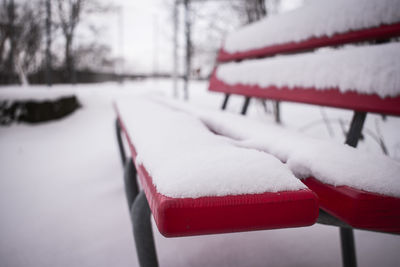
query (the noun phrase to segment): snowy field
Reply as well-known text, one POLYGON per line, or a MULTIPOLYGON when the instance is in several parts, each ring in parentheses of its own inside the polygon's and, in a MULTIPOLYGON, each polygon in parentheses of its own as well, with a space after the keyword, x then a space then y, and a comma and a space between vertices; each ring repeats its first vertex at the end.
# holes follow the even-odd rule
MULTIPOLYGON (((75 93, 83 105, 81 109, 64 119, 37 125, 17 124, 0 128, 0 266, 138 266, 133 240, 129 216, 123 189, 122 170, 115 138, 114 121, 115 117, 111 101, 119 98, 128 99, 144 93, 172 95, 172 84, 167 79, 119 84, 109 83, 95 85, 55 86, 49 90, 43 87, 20 88, 16 87, 0 88, 0 99, 51 98, 67 93, 75 93)), ((302 228, 167 239, 161 236, 154 226, 158 257, 161 266, 341 266, 341 260, 338 231, 335 227, 316 225, 302 228)), ((282 103, 282 119, 285 126, 299 130, 310 135, 344 141, 343 130, 347 129, 352 113, 347 111, 296 104, 282 103)), ((400 236, 362 231, 355 231, 356 244, 359 266, 400 266, 400 236)), ((381 153, 382 140, 390 157, 400 161, 400 118, 388 117, 384 120, 378 115, 368 115, 364 135, 365 139, 360 144, 360 149, 373 153, 381 153)), ((192 103, 216 110, 221 104, 223 95, 206 93, 206 82, 194 82, 189 90, 192 103)), ((248 115, 263 120, 272 120, 271 114, 266 113, 262 105, 253 100, 248 115)), ((229 103, 229 111, 238 113, 243 99, 237 97, 229 103)))

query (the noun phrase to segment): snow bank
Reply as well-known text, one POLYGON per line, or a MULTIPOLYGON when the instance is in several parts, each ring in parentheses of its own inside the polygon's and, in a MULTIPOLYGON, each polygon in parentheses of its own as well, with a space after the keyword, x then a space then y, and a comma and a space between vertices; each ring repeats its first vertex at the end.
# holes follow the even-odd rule
POLYGON ((246 61, 241 63, 231 63, 223 64, 218 67, 216 75, 221 80, 231 85, 239 83, 249 85, 258 85, 262 87, 275 86, 279 87, 288 86, 289 88, 296 87, 313 87, 317 89, 338 88, 341 92, 352 91, 356 91, 363 94, 376 94, 383 98, 390 96, 392 97, 400 95, 400 43, 390 43, 381 45, 357 47, 351 47, 339 50, 327 49, 314 53, 310 53, 246 61))
POLYGON ((314 0, 308 2, 303 6, 293 11, 278 15, 272 16, 245 27, 227 36, 223 49, 231 53, 260 48, 272 45, 290 42, 299 42, 314 37, 331 36, 337 33, 343 33, 349 31, 377 27, 383 24, 388 24, 400 22, 400 0, 394 0, 314 0))
POLYGON ((215 133, 231 138, 231 142, 239 147, 250 148, 274 155, 287 165, 298 178, 306 178, 312 176, 321 181, 336 186, 345 185, 367 191, 391 196, 400 197, 400 163, 386 156, 377 154, 370 154, 346 145, 341 145, 331 141, 312 138, 270 123, 263 123, 241 116, 227 113, 207 111, 187 106, 180 103, 163 101, 163 103, 184 111, 197 117, 215 133))
POLYGON ((149 173, 158 192, 164 195, 177 198, 188 197, 217 196, 298 190, 306 187, 291 173, 287 166, 283 164, 276 158, 268 154, 251 149, 243 148, 231 144, 230 139, 213 134, 199 119, 180 111, 176 111, 170 108, 148 100, 138 98, 133 101, 118 101, 117 105, 121 115, 136 149, 141 162, 149 173))

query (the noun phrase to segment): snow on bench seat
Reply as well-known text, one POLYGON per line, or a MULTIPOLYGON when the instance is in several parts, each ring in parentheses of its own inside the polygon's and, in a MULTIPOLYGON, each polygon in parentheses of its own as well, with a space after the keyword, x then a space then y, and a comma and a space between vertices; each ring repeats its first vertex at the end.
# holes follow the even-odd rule
POLYGON ((209 90, 214 91, 280 100, 300 102, 363 111, 400 115, 400 43, 389 43, 380 45, 347 48, 338 50, 329 49, 315 53, 308 53, 247 61, 239 63, 228 63, 220 65, 214 72, 210 81, 209 90))
POLYGON ((297 177, 302 178, 305 184, 319 196, 322 208, 346 222, 355 227, 371 229, 375 230, 400 233, 400 163, 384 155, 369 154, 347 145, 342 145, 329 141, 309 137, 273 124, 255 121, 241 116, 227 113, 206 111, 175 103, 169 102, 167 103, 196 116, 215 133, 231 138, 233 143, 240 147, 256 149, 274 155, 287 165, 297 177))
POLYGON ((230 139, 213 134, 199 119, 161 104, 146 99, 140 99, 133 101, 118 101, 116 105, 119 119, 130 146, 141 184, 144 190, 158 228, 164 236, 177 236, 278 228, 304 226, 314 224, 318 215, 318 204, 315 194, 304 186, 291 172, 288 168, 277 159, 269 154, 250 149, 238 147, 231 144, 230 139))
POLYGON ((260 21, 244 27, 227 36, 218 58, 219 62, 264 56, 269 56, 279 53, 292 52, 326 46, 330 46, 369 40, 384 39, 400 35, 400 1, 396 0, 322 0, 309 1, 303 6, 293 11, 282 14, 269 16, 260 21))

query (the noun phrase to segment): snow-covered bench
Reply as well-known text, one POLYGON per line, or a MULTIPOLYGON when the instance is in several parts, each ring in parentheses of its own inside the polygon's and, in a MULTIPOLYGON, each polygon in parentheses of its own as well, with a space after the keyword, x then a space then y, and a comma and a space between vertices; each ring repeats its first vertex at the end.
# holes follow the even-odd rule
MULTIPOLYGON (((270 17, 242 28, 228 36, 219 53, 218 64, 211 77, 209 87, 209 91, 226 93, 222 108, 226 108, 230 94, 243 95, 245 99, 241 113, 245 114, 252 97, 278 101, 289 101, 354 110, 354 114, 346 140, 346 144, 356 147, 368 112, 379 113, 387 115, 400 115, 400 43, 386 43, 389 39, 400 36, 400 1, 394 0, 373 1, 355 0, 317 0, 308 2, 303 7, 285 14, 270 17), (327 48, 314 52, 309 51, 318 48, 365 42, 363 41, 375 41, 376 45, 351 46, 339 49, 327 48)), ((320 180, 311 177, 303 182, 318 195, 322 210, 331 214, 353 227, 399 233, 400 221, 400 212, 398 196, 386 195, 379 191, 374 193, 355 187, 350 178, 344 179, 339 183, 334 180, 320 180)), ((344 266, 356 266, 353 234, 351 228, 340 228, 344 266)), ((384 186, 387 181, 399 175, 393 172, 391 176, 381 177, 376 183, 384 186)), ((381 166, 376 169, 378 173, 386 168, 381 166)), ((346 169, 344 165, 338 165, 336 169, 346 169)), ((266 142, 271 139, 264 137, 266 142)))
MULTIPOLYGON (((400 233, 399 164, 386 157, 366 155, 345 145, 335 145, 298 135, 272 125, 261 125, 240 117, 195 110, 160 100, 138 100, 134 102, 118 102, 115 107, 118 111, 117 130, 122 158, 125 165, 125 180, 129 206, 131 210, 138 256, 142 266, 157 265, 150 221, 150 210, 160 232, 166 236, 180 236, 312 225, 316 220, 341 227, 342 249, 345 267, 356 265, 352 227, 387 232, 400 233), (121 129, 128 142, 133 160, 127 158, 123 149, 121 129), (140 193, 135 179, 137 175, 144 192, 140 193), (302 180, 306 187, 299 184, 297 178, 308 178, 302 180), (314 194, 318 195, 319 205, 314 194)), ((346 142, 350 146, 357 146, 367 111, 393 115, 400 115, 399 44, 384 44, 277 57, 248 61, 243 59, 307 50, 319 47, 373 39, 380 40, 399 35, 399 1, 392 0, 374 1, 349 0, 327 1, 318 0, 301 9, 282 16, 272 17, 232 34, 221 51, 219 61, 244 60, 239 63, 225 63, 218 66, 210 80, 210 90, 224 93, 345 108, 355 111, 346 142), (263 27, 273 27, 263 33, 263 27), (264 49, 273 46, 273 50, 264 49)))
POLYGON ((234 114, 208 111, 186 107, 181 105, 180 109, 193 115, 199 119, 214 133, 230 138, 235 145, 239 147, 254 149, 273 155, 288 166, 291 171, 319 196, 321 207, 327 211, 353 227, 400 234, 400 163, 382 154, 370 154, 347 145, 341 145, 329 140, 313 138, 278 125, 257 121, 234 114))
POLYGON ((336 220, 323 212, 318 215, 318 210, 327 198, 321 195, 321 204, 311 189, 319 194, 328 194, 328 203, 333 203, 356 220, 349 220, 339 212, 338 217, 349 223, 361 223, 361 228, 400 233, 400 164, 385 156, 368 154, 348 146, 304 136, 275 125, 262 123, 234 114, 206 111, 163 99, 139 98, 135 100, 118 101, 115 106, 118 114, 117 129, 122 158, 125 165, 125 175, 126 191, 134 228, 134 234, 139 260, 142 266, 157 266, 157 261, 151 227, 150 214, 152 214, 158 229, 163 235, 168 237, 305 226, 313 224, 319 215, 319 222, 331 224, 349 229, 349 225, 336 220), (121 134, 126 138, 133 159, 127 158, 124 151, 121 134), (139 192, 136 176, 143 191, 139 192))
MULTIPOLYGON (((400 42, 383 44, 349 47, 336 50, 330 49, 293 55, 288 55, 238 62, 233 62, 221 64, 215 69, 210 80, 209 91, 241 95, 248 97, 255 97, 283 101, 287 101, 342 108, 364 112, 371 112, 392 115, 400 115, 399 95, 400 85, 399 73, 400 65, 400 42)), ((248 101, 242 112, 246 113, 248 101)))
POLYGON ((122 158, 125 165, 125 178, 128 203, 131 211, 139 260, 142 266, 153 266, 157 264, 150 223, 150 209, 160 233, 168 237, 195 235, 306 226, 313 225, 317 221, 319 207, 316 195, 297 179, 286 165, 272 155, 252 149, 237 147, 230 139, 217 135, 196 117, 175 107, 145 99, 140 99, 133 101, 118 101, 115 106, 118 114, 117 132, 122 158), (133 160, 125 156, 121 134, 121 130, 127 141, 133 160), (143 190, 140 194, 136 181, 136 174, 143 190))
POLYGON ((400 35, 400 9, 398 0, 334 0, 314 0, 299 8, 290 12, 265 19, 242 28, 228 36, 219 53, 218 61, 222 62, 270 56, 278 54, 311 50, 316 48, 340 45, 371 40, 383 40, 400 35))
MULTIPOLYGON (((210 81, 210 90, 225 93, 225 98, 222 108, 226 107, 231 93, 246 96, 241 113, 245 115, 251 97, 300 102, 361 110, 366 109, 371 112, 385 112, 399 114, 400 107, 393 101, 387 100, 383 102, 373 94, 367 96, 355 94, 350 91, 344 95, 339 93, 337 89, 343 90, 354 89, 351 83, 354 73, 346 74, 344 70, 349 70, 354 64, 341 70, 336 76, 345 74, 348 79, 346 84, 339 84, 331 79, 328 71, 336 71, 329 68, 330 61, 324 61, 323 55, 316 57, 315 65, 308 65, 308 69, 286 62, 292 57, 280 57, 279 55, 303 52, 323 47, 339 46, 352 43, 361 43, 367 41, 384 42, 392 38, 400 36, 400 4, 398 0, 384 0, 380 1, 368 0, 314 0, 297 9, 280 15, 272 16, 244 27, 228 35, 219 53, 218 62, 222 63, 267 57, 279 57, 271 62, 271 68, 263 69, 258 67, 255 74, 240 81, 244 74, 251 70, 243 66, 237 79, 231 73, 225 82, 220 79, 233 64, 229 64, 214 73, 210 81), (313 89, 318 88, 312 82, 316 81, 310 71, 310 67, 317 68, 320 80, 328 78, 321 86, 327 89, 322 93, 313 89), (256 75, 261 79, 258 84, 250 78, 256 75), (289 89, 310 89, 305 91, 292 90, 290 95, 285 92, 289 89), (280 80, 271 81, 267 78, 275 77, 280 80), (303 78, 302 83, 297 83, 296 78, 303 78), (264 75, 260 76, 260 71, 264 71, 264 75), (355 104, 361 102, 360 107, 355 104), (278 88, 283 90, 274 90, 278 88)), ((352 63, 350 58, 345 60, 342 64, 336 64, 340 68, 347 63, 352 63)), ((370 77, 372 73, 365 68, 364 77, 370 77)), ((292 62, 302 64, 300 58, 292 62)), ((370 57, 369 60, 374 60, 374 56, 379 58, 379 54, 370 57)), ((341 59, 339 54, 338 60, 342 60, 347 54, 343 54, 341 59)), ((370 86, 376 86, 376 82, 370 86)))

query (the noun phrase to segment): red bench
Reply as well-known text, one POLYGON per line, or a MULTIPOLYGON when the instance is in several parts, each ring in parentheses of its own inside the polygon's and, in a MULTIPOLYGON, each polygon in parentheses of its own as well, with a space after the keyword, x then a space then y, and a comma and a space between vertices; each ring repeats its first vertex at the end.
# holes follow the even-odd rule
MULTIPOLYGON (((301 83, 290 88, 284 85, 275 85, 272 80, 269 85, 259 85, 259 79, 253 77, 249 78, 243 76, 244 83, 240 82, 241 78, 235 78, 236 84, 231 81, 226 82, 218 76, 219 69, 225 68, 222 76, 226 77, 230 70, 233 76, 246 70, 253 73, 259 68, 265 67, 270 69, 277 64, 277 58, 267 59, 258 60, 258 63, 243 61, 239 63, 232 63, 226 68, 224 64, 219 65, 211 77, 209 90, 229 94, 235 94, 274 100, 304 103, 354 110, 354 115, 346 143, 351 146, 356 146, 363 127, 367 112, 371 112, 389 115, 400 115, 400 93, 396 96, 389 96, 383 97, 376 94, 370 94, 354 91, 341 92, 344 88, 337 87, 319 88, 302 85, 301 79, 290 83, 301 83)), ((321 208, 354 227, 390 232, 400 233, 400 207, 400 199, 367 192, 362 192, 347 186, 339 187, 324 184, 311 178, 304 181, 307 186, 317 193, 321 201, 321 208)), ((396 56, 393 52, 400 51, 400 44, 378 45, 366 48, 360 47, 325 53, 323 63, 327 63, 326 70, 328 74, 332 65, 337 64, 339 56, 348 55, 361 51, 371 52, 379 52, 379 56, 384 56, 385 51, 389 53, 385 56, 396 56)), ((297 64, 300 59, 304 64, 304 68, 309 72, 307 64, 319 66, 320 61, 317 54, 308 53, 298 58, 291 56, 286 56, 281 60, 286 64, 297 64), (305 56, 311 60, 304 60, 305 56)), ((362 64, 378 75, 379 70, 371 67, 375 64, 381 65, 369 58, 369 54, 362 57, 362 64)), ((302 70, 288 66, 284 71, 288 80, 302 70)), ((395 66, 389 72, 393 75, 383 82, 390 83, 395 77, 400 75, 400 71, 395 66)), ((313 74, 318 84, 318 75, 325 74, 316 70, 313 74)), ((362 75, 353 68, 354 76, 362 75)), ((352 85, 358 83, 351 81, 352 85)), ((399 86, 395 81, 394 86, 399 86)))
MULTIPOLYGON (((137 157, 137 152, 133 141, 136 135, 134 129, 128 130, 124 123, 129 107, 121 116, 120 107, 124 108, 124 103, 118 103, 118 124, 129 145, 132 158, 127 160, 126 165, 134 164, 140 184, 146 196, 157 226, 160 233, 167 237, 184 236, 233 232, 307 226, 314 224, 318 216, 318 204, 315 194, 307 189, 290 191, 268 192, 253 194, 232 193, 228 195, 218 196, 213 195, 198 197, 175 197, 167 196, 158 192, 153 178, 148 171, 137 157)), ((250 168, 249 175, 242 178, 251 180, 250 168)), ((162 112, 172 112, 167 108, 162 112)), ((192 140, 197 143, 200 140, 192 140)), ((210 172, 214 171, 211 166, 210 172)), ((129 201, 130 207, 133 202, 129 201)), ((157 121, 147 123, 158 123, 157 121)), ((209 135, 214 135, 211 131, 209 135)), ((133 104, 129 101, 128 105, 133 104)))
POLYGON ((318 194, 321 208, 355 228, 386 232, 391 233, 400 234, 400 199, 395 197, 385 196, 380 194, 376 194, 357 189, 347 186, 335 186, 323 183, 311 177, 304 180, 304 182, 310 189, 318 194))
MULTIPOLYGON (((128 129, 125 119, 133 113, 121 112, 120 105, 116 105, 118 116, 116 125, 118 141, 125 170, 124 178, 128 203, 131 213, 138 256, 141 266, 157 266, 157 262, 149 214, 153 214, 156 224, 161 233, 166 236, 180 236, 290 227, 312 225, 318 217, 318 222, 341 227, 343 261, 345 266, 356 266, 352 227, 398 233, 400 228, 400 207, 398 198, 384 196, 344 186, 337 187, 323 183, 311 177, 303 181, 312 191, 305 189, 294 191, 272 192, 263 192, 255 194, 236 194, 220 196, 213 195, 196 197, 173 197, 160 193, 155 185, 156 178, 143 164, 140 150, 137 158, 138 144, 136 139, 142 126, 147 127, 145 122, 138 128, 128 129), (126 157, 121 133, 125 136, 131 152, 132 159, 126 157), (141 193, 135 177, 137 176, 143 190, 141 193), (320 202, 319 206, 312 190, 318 195, 320 202), (322 208, 318 214, 318 207, 322 208)), ((397 21, 387 25, 378 24, 332 35, 314 36, 303 40, 265 46, 245 51, 229 52, 222 48, 219 57, 219 65, 210 79, 210 92, 224 92, 226 96, 223 107, 226 107, 230 93, 246 96, 245 105, 243 109, 245 114, 251 96, 255 97, 283 101, 290 101, 350 109, 355 111, 346 143, 355 147, 360 137, 367 111, 393 115, 400 115, 400 96, 381 99, 378 95, 362 94, 352 92, 340 93, 339 88, 333 87, 329 90, 318 90, 313 87, 298 86, 293 89, 275 85, 262 86, 245 83, 230 84, 219 78, 216 72, 222 67, 224 62, 235 60, 243 60, 258 57, 264 57, 284 53, 301 52, 319 47, 337 45, 368 40, 382 40, 400 35, 400 25, 397 21)), ((148 124, 158 123, 149 118, 148 124)), ((145 109, 140 114, 147 114, 145 109)), ((164 111, 167 113, 176 111, 164 111)))
POLYGON ((153 214, 159 232, 167 237, 185 236, 206 234, 229 233, 233 232, 307 226, 314 224, 317 220, 319 207, 316 195, 300 183, 282 163, 264 153, 246 149, 242 149, 230 144, 202 125, 193 117, 163 105, 144 100, 118 102, 115 106, 118 116, 116 126, 122 161, 125 167, 124 179, 128 203, 131 213, 139 261, 142 266, 157 266, 157 261, 151 227, 150 214, 153 214), (211 192, 189 193, 183 188, 176 194, 164 190, 159 178, 164 175, 156 169, 164 168, 166 163, 172 172, 171 183, 175 180, 184 180, 185 186, 190 189, 211 182, 211 192), (208 164, 195 162, 199 167, 190 167, 182 163, 182 158, 175 158, 170 149, 175 149, 194 159, 202 158, 205 149, 208 164), (275 189, 275 184, 271 190, 262 188, 271 179, 279 182, 288 178, 297 185, 294 189, 275 189), (165 158, 161 163, 140 157, 153 146, 159 147, 154 157, 165 158), (190 177, 192 173, 204 173, 212 179, 200 175, 195 181, 186 181, 179 169, 190 168, 184 174, 190 177), (206 139, 212 139, 212 145, 207 147, 207 142, 196 136, 191 136, 193 123, 206 139), (226 149, 232 152, 229 157, 221 156, 213 157, 214 147, 220 143, 224 146, 218 150, 226 154, 226 149), (224 193, 224 185, 230 178, 238 184, 229 191, 224 193), (217 171, 214 164, 218 158, 223 159, 223 171, 217 171), (132 158, 126 158, 122 136, 127 142, 132 158), (256 162, 250 159, 250 164, 240 164, 241 159, 255 155, 256 162), (242 189, 252 185, 254 180, 253 193, 242 189), (178 136, 184 134, 184 139, 171 140, 171 136, 178 136), (264 184, 256 185, 259 179, 265 180, 264 184), (280 170, 279 177, 274 177, 276 169, 280 170), (148 115, 145 119, 141 119, 143 112, 148 115), (136 177, 142 188, 140 192, 136 177), (193 145, 188 151, 184 147, 193 145), (168 122, 168 128, 162 122, 168 122), (215 171, 219 175, 212 175, 215 171), (175 126, 174 121, 180 124, 175 126), (225 176, 225 180, 219 178, 225 176), (227 168, 225 164, 232 167, 227 168))
MULTIPOLYGON (((227 64, 236 65, 247 64, 247 60, 252 59, 248 62, 261 61, 259 57, 266 61, 276 61, 276 54, 299 53, 321 47, 342 45, 350 43, 375 40, 378 44, 400 35, 400 25, 398 20, 390 24, 378 23, 374 25, 345 32, 337 32, 332 35, 309 36, 299 41, 292 41, 274 44, 269 44, 246 50, 228 52, 223 45, 219 53, 217 66, 210 77, 209 91, 224 93, 225 98, 221 109, 225 109, 228 103, 230 95, 243 95, 245 99, 242 110, 242 114, 246 114, 251 97, 269 100, 295 102, 354 110, 354 114, 346 140, 346 144, 356 147, 361 134, 366 115, 368 112, 400 116, 400 94, 393 96, 382 97, 375 94, 366 94, 353 91, 340 92, 340 86, 334 86, 320 90, 314 86, 305 86, 301 84, 288 86, 271 83, 262 85, 249 81, 252 79, 234 82, 228 82, 218 77, 218 71, 227 64)), ((323 183, 314 178, 310 177, 303 182, 318 195, 322 211, 330 214, 344 222, 351 227, 365 229, 395 233, 400 233, 400 199, 364 191, 346 186, 336 186, 323 183)), ((356 262, 353 233, 350 227, 341 227, 341 236, 343 259, 344 266, 356 266, 356 262)), ((321 69, 326 69, 327 65, 320 65, 321 69)), ((291 55, 286 55, 285 59, 290 59, 291 55)), ((367 62, 364 64, 374 64, 374 62, 367 62)), ((265 76, 271 75, 267 70, 265 76)), ((253 69, 246 70, 251 73, 253 69)), ((399 75, 398 70, 394 75, 399 75)), ((272 35, 270 40, 274 40, 272 35)), ((296 75, 295 70, 292 75, 296 75)), ((234 75, 241 72, 237 71, 234 75)), ((396 6, 392 8, 400 8, 396 6)))
POLYGON ((290 42, 279 44, 267 45, 264 47, 238 52, 229 53, 222 47, 218 56, 218 62, 224 62, 235 61, 272 56, 285 53, 296 53, 304 51, 309 51, 317 48, 342 45, 350 43, 369 41, 383 40, 400 35, 400 23, 396 23, 389 25, 375 25, 377 26, 345 32, 337 33, 331 36, 327 36, 325 35, 317 37, 311 37, 299 42, 290 42))

